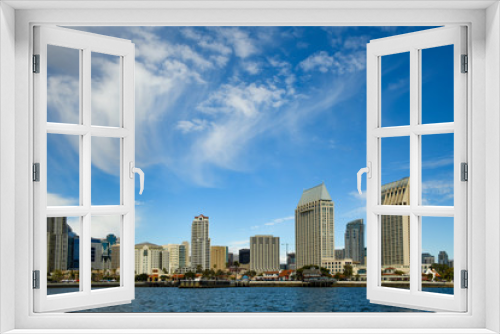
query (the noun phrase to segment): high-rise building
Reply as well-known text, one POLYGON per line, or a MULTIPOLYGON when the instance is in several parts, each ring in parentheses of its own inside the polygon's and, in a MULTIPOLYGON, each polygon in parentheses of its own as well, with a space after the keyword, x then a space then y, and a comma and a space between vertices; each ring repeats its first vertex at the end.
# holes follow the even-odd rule
POLYGON ((296 254, 293 252, 287 254, 287 258, 286 269, 291 270, 296 270, 296 254))
POLYGON ((160 269, 161 265, 161 253, 163 249, 161 246, 146 242, 139 244, 135 245, 135 272, 137 275, 142 274, 152 274, 152 269, 160 269))
POLYGON ((68 226, 66 217, 49 217, 47 220, 47 272, 50 273, 56 270, 67 270, 68 258, 68 226))
POLYGON ((336 249, 335 252, 335 259, 338 260, 343 260, 345 257, 345 249, 336 249))
POLYGON ((106 268, 104 268, 103 255, 103 247, 102 240, 97 238, 91 238, 91 269, 94 270, 102 270, 106 268))
POLYGON ((210 249, 209 226, 209 217, 208 217, 201 214, 195 217, 192 223, 191 246, 191 267, 196 268, 199 264, 203 270, 210 269, 210 249))
POLYGON ((164 245, 163 248, 162 246, 163 250, 161 252, 161 268, 163 272, 169 273, 170 268, 169 259, 169 252, 167 248, 166 250, 164 245))
POLYGON ((431 264, 435 263, 435 257, 429 253, 422 253, 422 264, 431 264))
POLYGON ((185 267, 191 267, 191 261, 190 245, 188 241, 184 241, 183 240, 182 245, 184 245, 185 253, 185 267))
POLYGON ((295 225, 297 269, 301 268, 306 265, 312 265, 321 266, 324 259, 334 259, 334 204, 324 183, 314 187, 303 191, 302 195, 295 211, 295 225))
POLYGON ((227 261, 229 266, 232 266, 234 261, 233 253, 229 252, 228 253, 228 261, 227 261))
POLYGON ((68 226, 68 252, 67 269, 70 270, 79 270, 79 249, 80 243, 79 236, 74 232, 72 230, 70 226, 68 226))
POLYGON ((363 219, 358 219, 348 223, 346 227, 345 236, 345 258, 352 259, 353 262, 359 262, 360 264, 364 264, 364 228, 363 219))
POLYGON ((238 262, 241 264, 249 264, 251 259, 251 254, 250 249, 240 249, 239 252, 238 258, 238 262))
POLYGON ((214 270, 224 269, 226 268, 227 256, 227 247, 225 246, 211 246, 210 257, 210 268, 214 270))
MULTIPOLYGON (((386 215, 382 215, 381 220, 381 234, 382 266, 387 267, 392 266, 397 267, 410 265, 410 227, 409 216, 386 215)), ((409 176, 400 180, 383 185, 381 191, 381 205, 410 205, 410 189, 409 176)))
POLYGON ((115 244, 111 246, 111 255, 112 253, 111 262, 111 269, 120 269, 120 245, 119 243, 115 243, 115 244))
MULTIPOLYGON (((163 250, 168 252, 168 267, 161 267, 167 269, 170 274, 174 274, 177 269, 186 267, 186 253, 184 244, 169 244, 163 246, 163 250)), ((161 265, 166 264, 165 262, 161 265)))
POLYGON ((260 273, 268 271, 279 271, 280 267, 279 259, 280 253, 280 248, 279 237, 274 237, 271 235, 257 235, 250 238, 250 269, 260 273))
POLYGON ((438 255, 438 263, 441 264, 448 265, 449 267, 449 260, 448 255, 446 251, 440 251, 438 255))

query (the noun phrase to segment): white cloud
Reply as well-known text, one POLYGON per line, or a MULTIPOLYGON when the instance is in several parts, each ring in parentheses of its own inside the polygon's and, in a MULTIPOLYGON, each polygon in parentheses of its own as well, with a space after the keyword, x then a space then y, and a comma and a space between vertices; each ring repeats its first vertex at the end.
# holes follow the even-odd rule
POLYGON ((363 36, 355 36, 347 37, 344 42, 343 47, 346 49, 358 50, 361 49, 365 50, 366 46, 369 41, 370 37, 365 35, 361 35, 363 36))
POLYGON ((325 73, 332 67, 333 63, 333 57, 329 56, 326 51, 322 51, 315 53, 299 63, 299 67, 300 67, 306 72, 318 69, 320 72, 325 73))
POLYGON ((449 166, 453 165, 454 161, 453 157, 446 157, 439 159, 427 160, 422 162, 422 168, 425 169, 431 169, 438 168, 446 166, 449 166))
POLYGON ((243 69, 250 74, 255 75, 261 72, 261 70, 260 65, 256 62, 243 62, 242 65, 243 69))
POLYGON ((50 206, 75 206, 79 205, 79 200, 74 198, 63 197, 63 196, 58 194, 52 193, 47 193, 47 205, 50 206))
POLYGON ((288 217, 278 218, 273 220, 269 222, 264 224, 266 226, 271 226, 279 224, 292 220, 294 220, 295 217, 293 216, 286 216, 288 217))
POLYGON ((453 181, 435 180, 429 180, 431 181, 426 181, 422 183, 422 189, 424 193, 442 195, 453 195, 454 186, 453 181))
POLYGON ((221 37, 223 37, 232 47, 236 56, 244 59, 252 55, 259 53, 259 50, 254 39, 250 37, 248 32, 236 27, 229 28, 219 28, 215 29, 221 37))
POLYGON ((207 121, 205 120, 198 119, 194 119, 191 121, 179 121, 177 124, 176 128, 180 130, 181 132, 186 134, 186 133, 202 131, 206 129, 209 125, 207 121))
POLYGON ((245 240, 232 241, 228 243, 228 248, 230 253, 231 252, 234 254, 238 254, 239 249, 245 248, 249 248, 249 238, 245 240))
POLYGON ((366 201, 366 192, 361 193, 363 194, 358 194, 360 193, 356 191, 352 191, 348 194, 351 196, 357 199, 362 201, 366 201))
POLYGON ((365 214, 366 214, 366 206, 361 206, 348 211, 341 214, 341 217, 348 219, 355 219, 359 218, 365 214))

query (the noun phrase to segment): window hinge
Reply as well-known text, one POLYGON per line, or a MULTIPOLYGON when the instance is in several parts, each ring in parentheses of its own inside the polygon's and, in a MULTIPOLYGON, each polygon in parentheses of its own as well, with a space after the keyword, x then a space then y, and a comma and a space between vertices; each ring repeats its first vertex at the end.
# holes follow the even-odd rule
POLYGON ((462 270, 461 273, 461 288, 463 289, 467 289, 468 287, 468 271, 466 270, 462 270))
POLYGON ((33 166, 33 181, 35 182, 39 182, 40 180, 40 164, 38 163, 34 163, 33 166))
POLYGON ((40 289, 40 271, 38 270, 34 270, 33 273, 33 286, 32 284, 33 289, 40 289))
POLYGON ((466 163, 461 163, 461 181, 468 181, 468 164, 466 163))
POLYGON ((468 55, 462 54, 461 57, 461 73, 468 73, 468 55))
POLYGON ((40 73, 40 55, 36 54, 34 54, 33 57, 33 73, 40 73))

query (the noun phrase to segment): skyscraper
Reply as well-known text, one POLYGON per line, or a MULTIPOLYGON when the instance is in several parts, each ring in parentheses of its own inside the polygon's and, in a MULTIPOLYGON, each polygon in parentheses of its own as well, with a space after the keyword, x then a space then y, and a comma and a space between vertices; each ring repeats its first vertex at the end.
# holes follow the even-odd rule
POLYGON ((271 235, 257 235, 250 238, 250 269, 255 271, 258 273, 269 271, 279 271, 280 267, 279 258, 280 252, 280 248, 279 237, 274 237, 271 235))
POLYGON ((68 258, 68 226, 66 217, 49 217, 47 220, 47 272, 50 273, 55 270, 67 270, 68 258))
POLYGON ((323 259, 334 259, 334 204, 324 183, 314 187, 303 191, 302 195, 295 211, 295 223, 296 249, 297 269, 307 265, 312 265, 321 266, 323 259))
MULTIPOLYGON (((163 246, 163 250, 168 252, 168 265, 167 267, 163 267, 171 274, 175 273, 176 270, 180 268, 186 267, 186 253, 184 244, 178 245, 180 244, 169 244, 163 246)), ((162 261, 162 266, 167 264, 167 263, 162 261)), ((167 254, 162 252, 162 256, 167 254)))
POLYGON ((364 228, 363 219, 358 219, 348 223, 346 227, 345 236, 345 258, 351 259, 354 262, 359 262, 360 264, 364 264, 364 228))
POLYGON ((241 264, 249 264, 251 259, 250 256, 250 249, 240 249, 239 251, 238 260, 234 260, 237 261, 241 264))
POLYGON ((191 266, 195 269, 200 264, 203 270, 210 269, 210 249, 209 226, 209 217, 208 217, 201 214, 195 217, 192 223, 191 247, 191 266))
MULTIPOLYGON (((382 220, 381 231, 382 266, 386 267, 391 266, 408 266, 410 262, 410 236, 409 231, 410 227, 409 216, 382 215, 381 220, 382 220)), ((400 180, 383 185, 381 191, 381 205, 410 205, 410 198, 409 194, 410 190, 409 176, 400 180)))
POLYGON ((190 252, 190 245, 188 241, 184 241, 183 240, 182 245, 184 245, 185 251, 185 267, 191 267, 191 262, 190 257, 191 259, 190 252))
POLYGON ((225 246, 211 246, 210 251, 210 268, 216 271, 220 269, 224 269, 226 268, 227 256, 227 247, 225 246))
POLYGON ((449 265, 449 260, 448 255, 446 251, 440 251, 438 255, 438 264, 442 264, 450 266, 449 265))

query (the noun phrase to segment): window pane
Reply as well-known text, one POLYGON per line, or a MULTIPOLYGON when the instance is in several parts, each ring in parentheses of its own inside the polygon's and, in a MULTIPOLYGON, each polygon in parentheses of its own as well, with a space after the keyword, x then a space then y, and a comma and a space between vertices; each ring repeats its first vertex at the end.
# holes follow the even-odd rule
POLYGON ((410 273, 410 216, 403 216, 381 215, 381 267, 382 271, 381 276, 381 285, 385 286, 405 289, 409 289, 410 273))
POLYGON ((410 173, 409 152, 409 137, 393 137, 391 138, 382 138, 381 141, 381 180, 382 184, 381 189, 381 205, 409 205, 410 196, 409 191, 409 177, 410 173))
POLYGON ((79 259, 80 247, 80 234, 81 228, 80 217, 49 217, 47 220, 47 293, 50 295, 79 291, 79 277, 80 263, 79 259))
POLYGON ((80 175, 79 136, 73 135, 47 134, 47 206, 59 206, 80 205, 80 175))
POLYGON ((92 137, 91 143, 92 147, 92 167, 91 172, 92 184, 91 201, 92 205, 119 205, 121 201, 120 196, 120 163, 121 141, 119 138, 96 137, 92 137))
POLYGON ((450 217, 421 217, 422 248, 422 290, 428 292, 448 294, 453 294, 454 269, 454 218, 450 217))
POLYGON ((92 52, 92 70, 91 81, 92 90, 91 105, 92 111, 91 115, 92 119, 92 125, 120 127, 120 113, 121 105, 120 98, 121 84, 120 57, 94 52, 92 52))
POLYGON ((78 124, 80 119, 79 113, 80 95, 80 50, 57 46, 47 45, 47 122, 54 122, 78 124))
POLYGON ((421 137, 422 149, 421 148, 422 170, 422 205, 454 206, 454 134, 438 134, 436 135, 425 135, 421 137))
POLYGON ((454 71, 453 73, 454 64, 453 57, 454 49, 453 45, 448 45, 434 48, 424 49, 421 52, 421 68, 422 74, 421 78, 422 100, 422 124, 432 123, 449 122, 454 122, 454 71))
POLYGON ((410 82, 410 52, 381 56, 381 121, 383 127, 410 125, 410 94, 409 90, 410 82))
POLYGON ((121 225, 121 216, 91 216, 91 255, 92 289, 97 289, 115 287, 120 286, 120 247, 121 225))

